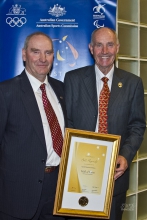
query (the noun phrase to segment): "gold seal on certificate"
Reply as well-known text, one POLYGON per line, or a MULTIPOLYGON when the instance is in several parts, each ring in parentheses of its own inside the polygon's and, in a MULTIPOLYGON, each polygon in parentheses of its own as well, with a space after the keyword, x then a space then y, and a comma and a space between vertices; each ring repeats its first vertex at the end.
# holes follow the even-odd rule
POLYGON ((107 146, 93 144, 80 142, 75 142, 74 152, 73 154, 70 173, 68 188, 68 192, 79 193, 83 193, 100 194, 101 192, 102 185, 103 175, 105 164, 106 154, 107 150, 107 146))
POLYGON ((79 204, 82 206, 86 206, 88 203, 88 198, 84 196, 79 199, 79 204))

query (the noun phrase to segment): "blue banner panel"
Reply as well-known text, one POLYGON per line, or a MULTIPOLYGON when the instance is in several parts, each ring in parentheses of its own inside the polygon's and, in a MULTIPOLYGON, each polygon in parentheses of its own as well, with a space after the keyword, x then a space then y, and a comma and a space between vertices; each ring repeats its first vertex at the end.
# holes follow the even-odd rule
POLYGON ((90 41, 92 30, 105 26, 115 29, 116 27, 116 0, 76 0, 72 1, 66 0, 37 0, 33 1, 29 0, 1 0, 0 5, 0 71, 0 81, 2 81, 13 77, 21 73, 24 68, 21 53, 26 36, 36 31, 41 31, 47 34, 52 38, 54 47, 54 61, 51 76, 62 81, 66 72, 73 69, 92 64, 93 60, 90 54, 88 47, 90 41))

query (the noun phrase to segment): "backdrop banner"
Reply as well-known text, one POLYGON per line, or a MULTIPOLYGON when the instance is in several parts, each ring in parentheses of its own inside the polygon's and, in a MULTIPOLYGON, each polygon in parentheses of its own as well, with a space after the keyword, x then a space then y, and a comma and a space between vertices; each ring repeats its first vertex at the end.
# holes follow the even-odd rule
POLYGON ((0 73, 0 81, 9 79, 21 73, 24 68, 21 53, 26 36, 36 31, 41 31, 47 34, 52 38, 54 47, 54 61, 51 76, 60 80, 63 81, 66 72, 80 67, 93 64, 93 59, 90 54, 88 47, 89 41, 90 43, 91 34, 94 29, 106 26, 116 30, 116 10, 117 0, 76 0, 72 1, 66 0, 37 0, 33 1, 27 0, 0 0, 0 73))

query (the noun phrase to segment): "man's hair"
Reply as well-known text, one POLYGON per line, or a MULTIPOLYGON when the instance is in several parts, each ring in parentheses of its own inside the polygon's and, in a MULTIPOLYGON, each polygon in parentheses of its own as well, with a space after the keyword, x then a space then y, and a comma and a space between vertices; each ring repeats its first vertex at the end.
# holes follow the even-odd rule
POLYGON ((117 44, 119 44, 119 40, 117 34, 113 29, 106 27, 103 27, 96 29, 92 32, 91 37, 91 43, 89 44, 93 45, 94 43, 94 37, 97 32, 99 32, 99 30, 104 29, 104 28, 109 30, 115 35, 117 44))
POLYGON ((43 32, 38 32, 40 31, 36 32, 35 32, 27 36, 25 40, 23 49, 25 49, 25 51, 28 47, 29 42, 32 37, 35 36, 41 35, 47 37, 51 43, 52 47, 53 50, 53 46, 52 39, 48 36, 50 35, 48 35, 43 32))

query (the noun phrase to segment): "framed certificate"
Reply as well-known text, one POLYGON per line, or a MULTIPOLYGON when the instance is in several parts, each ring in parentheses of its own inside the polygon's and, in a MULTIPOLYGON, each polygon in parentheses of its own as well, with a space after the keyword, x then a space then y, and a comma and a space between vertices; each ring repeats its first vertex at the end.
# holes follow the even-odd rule
POLYGON ((66 128, 65 135, 60 165, 55 199, 54 210, 54 215, 59 215, 79 217, 108 219, 110 215, 111 204, 112 200, 114 184, 114 175, 116 166, 116 162, 119 150, 120 141, 121 137, 117 135, 103 134, 92 132, 66 128))

